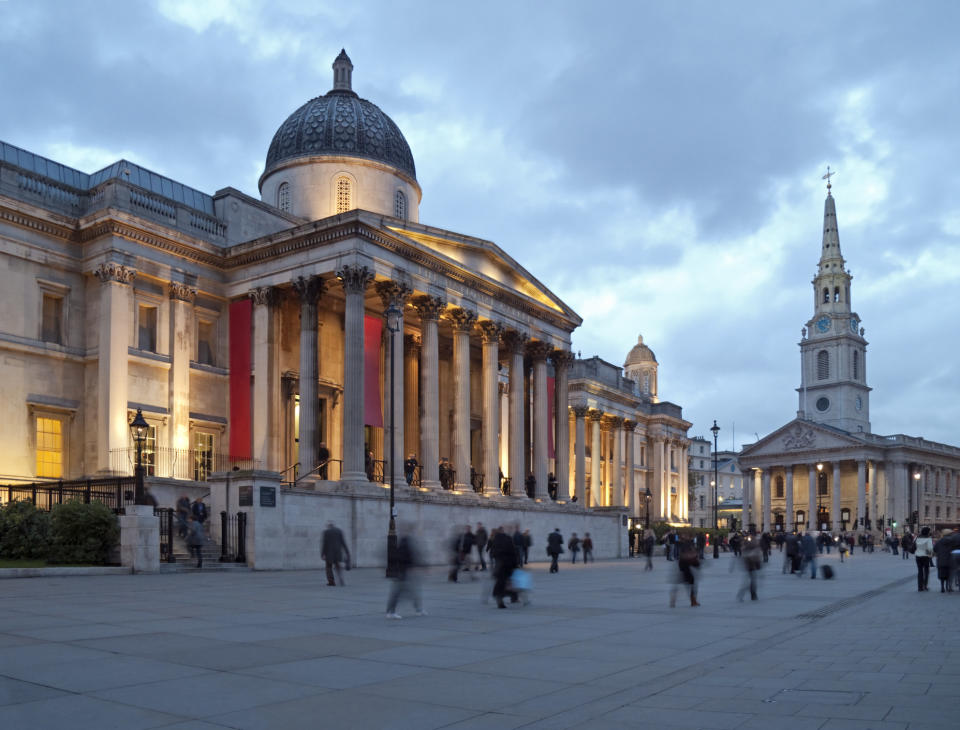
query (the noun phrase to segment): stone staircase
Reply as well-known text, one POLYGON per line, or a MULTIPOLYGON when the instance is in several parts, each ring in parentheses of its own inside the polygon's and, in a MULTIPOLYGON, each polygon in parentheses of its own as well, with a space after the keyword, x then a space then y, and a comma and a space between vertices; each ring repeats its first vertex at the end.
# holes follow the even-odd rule
POLYGON ((174 534, 173 556, 176 562, 172 563, 161 563, 160 568, 161 573, 177 572, 240 571, 249 571, 250 569, 245 563, 227 562, 221 562, 221 547, 209 536, 206 543, 202 548, 203 566, 200 570, 196 568, 196 557, 190 553, 189 547, 184 539, 174 534))

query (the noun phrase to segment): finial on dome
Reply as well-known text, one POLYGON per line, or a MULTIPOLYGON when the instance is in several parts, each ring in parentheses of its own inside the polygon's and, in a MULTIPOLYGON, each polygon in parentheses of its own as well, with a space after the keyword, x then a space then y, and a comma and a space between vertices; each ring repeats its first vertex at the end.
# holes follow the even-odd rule
POLYGON ((828 164, 826 174, 822 176, 822 180, 823 179, 827 180, 827 195, 830 196, 831 194, 831 182, 830 178, 837 174, 835 170, 832 173, 828 164))
POLYGON ((334 73, 334 90, 352 90, 352 75, 353 65, 344 48, 336 58, 332 65, 334 73))
POLYGON ((642 334, 640 335, 638 335, 638 340, 637 344, 640 345, 644 344, 643 343, 643 339, 642 334))

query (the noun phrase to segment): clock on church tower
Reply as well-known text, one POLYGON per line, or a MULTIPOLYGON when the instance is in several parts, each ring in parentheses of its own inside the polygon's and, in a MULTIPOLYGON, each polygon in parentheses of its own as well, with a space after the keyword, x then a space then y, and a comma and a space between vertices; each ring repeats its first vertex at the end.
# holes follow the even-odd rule
POLYGON ((869 432, 869 389, 866 379, 866 354, 867 342, 860 333, 861 319, 851 308, 851 288, 852 276, 847 269, 840 249, 835 202, 831 192, 830 173, 828 169, 821 254, 816 275, 812 281, 814 293, 814 314, 808 322, 801 344, 802 380, 799 390, 799 412, 801 418, 835 427, 850 432, 869 432))

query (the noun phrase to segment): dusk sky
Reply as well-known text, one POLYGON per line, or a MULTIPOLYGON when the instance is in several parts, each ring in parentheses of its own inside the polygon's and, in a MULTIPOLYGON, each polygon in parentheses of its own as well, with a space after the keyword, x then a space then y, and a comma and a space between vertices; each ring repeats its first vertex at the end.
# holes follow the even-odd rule
POLYGON ((905 433, 960 446, 960 294, 960 3, 950 0, 905 3, 861 1, 827 2, 370 2, 170 0, 151 2, 0 0, 0 139, 90 173, 122 157, 209 193, 230 185, 259 198, 257 183, 272 135, 291 111, 332 87, 331 63, 343 46, 354 63, 353 88, 395 120, 411 145, 423 194, 420 222, 495 241, 584 318, 573 336, 573 349, 620 365, 641 332, 660 363, 659 395, 682 406, 692 436, 708 434, 714 418, 721 427, 721 449, 752 442, 797 415, 800 331, 813 314, 812 280, 820 251, 826 166, 832 167, 841 247, 853 276, 852 303, 865 328, 873 432, 905 433))

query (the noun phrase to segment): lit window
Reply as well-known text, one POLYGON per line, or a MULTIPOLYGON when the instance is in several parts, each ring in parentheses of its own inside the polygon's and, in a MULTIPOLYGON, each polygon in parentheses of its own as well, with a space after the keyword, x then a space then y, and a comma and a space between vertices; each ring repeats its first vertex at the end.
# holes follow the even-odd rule
POLYGON ((337 179, 336 188, 336 212, 339 214, 353 209, 352 200, 351 181, 346 177, 341 177, 337 179))
POLYGON ((289 212, 291 209, 291 204, 290 187, 289 183, 284 182, 279 186, 277 196, 277 207, 283 211, 289 212))
POLYGON ((41 337, 42 341, 57 344, 63 344, 62 337, 62 329, 63 301, 62 297, 44 294, 42 302, 42 316, 41 337))
POLYGON ((62 421, 56 418, 38 417, 36 421, 36 477, 59 478, 63 477, 63 444, 62 421))
POLYGON ((149 425, 146 431, 146 438, 144 442, 142 453, 142 463, 144 467, 144 474, 152 476, 156 475, 157 455, 157 429, 156 425, 149 425))
POLYGON ((398 190, 395 195, 395 217, 401 219, 406 219, 406 197, 402 191, 398 190))
POLYGON ((826 350, 822 350, 817 353, 817 378, 820 380, 824 380, 829 378, 829 354, 826 350))
POLYGON ((775 498, 783 498, 785 490, 784 485, 784 477, 777 475, 775 482, 775 498))
POLYGON ((157 307, 145 305, 140 305, 138 313, 138 349, 155 353, 157 349, 157 307))
POLYGON ((198 334, 197 351, 197 363, 213 366, 215 364, 214 359, 214 326, 211 322, 199 321, 197 330, 198 334))
POLYGON ((194 437, 194 481, 205 481, 213 469, 214 434, 210 433, 200 432, 195 432, 194 437))

